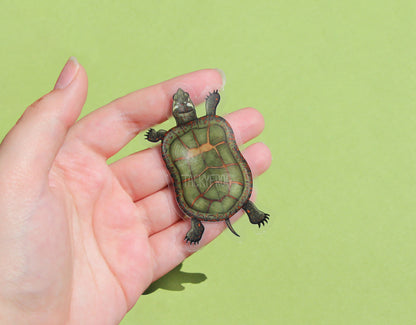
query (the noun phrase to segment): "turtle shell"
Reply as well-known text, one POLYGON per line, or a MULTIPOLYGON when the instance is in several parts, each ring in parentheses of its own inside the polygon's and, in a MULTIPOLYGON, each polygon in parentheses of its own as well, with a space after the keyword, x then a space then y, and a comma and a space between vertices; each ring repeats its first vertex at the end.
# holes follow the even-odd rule
POLYGON ((237 212, 250 197, 252 190, 252 175, 247 163, 239 151, 231 126, 221 116, 206 116, 173 128, 166 133, 162 143, 162 156, 173 179, 177 201, 180 207, 187 216, 206 221, 217 221, 227 219, 237 212))

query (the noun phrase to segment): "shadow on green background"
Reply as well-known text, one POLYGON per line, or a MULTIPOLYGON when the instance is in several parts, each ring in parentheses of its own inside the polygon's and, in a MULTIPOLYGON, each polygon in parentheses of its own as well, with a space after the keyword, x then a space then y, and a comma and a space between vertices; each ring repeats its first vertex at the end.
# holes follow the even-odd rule
POLYGON ((147 295, 152 293, 159 289, 167 290, 172 291, 181 291, 185 290, 185 286, 183 284, 187 283, 198 284, 206 280, 207 276, 202 273, 190 273, 182 271, 181 270, 183 263, 182 263, 176 267, 168 273, 162 277, 151 284, 142 295, 147 295))

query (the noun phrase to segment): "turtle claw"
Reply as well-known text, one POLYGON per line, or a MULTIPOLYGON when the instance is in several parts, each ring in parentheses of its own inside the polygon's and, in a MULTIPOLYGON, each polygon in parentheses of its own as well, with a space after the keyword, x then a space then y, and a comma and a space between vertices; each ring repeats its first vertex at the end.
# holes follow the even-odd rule
POLYGON ((197 245, 199 244, 199 240, 197 241, 195 241, 187 236, 185 236, 185 241, 187 244, 194 245, 192 244, 197 245))
POLYGON ((268 223, 269 218, 269 214, 265 213, 264 214, 264 219, 259 222, 258 225, 259 229, 262 225, 263 226, 267 223, 268 223))
POLYGON ((191 244, 195 244, 196 246, 200 242, 202 235, 204 231, 204 227, 201 222, 197 219, 192 217, 191 222, 191 228, 187 233, 185 237, 185 242, 191 244))
POLYGON ((152 141, 152 140, 156 135, 156 131, 152 128, 148 130, 147 131, 145 134, 145 136, 146 140, 151 141, 152 141))
POLYGON ((215 94, 218 94, 218 90, 215 90, 211 93, 210 91, 209 93, 206 97, 206 101, 207 100, 211 97, 209 96, 215 96, 215 94))
POLYGON ((247 214, 251 223, 253 224, 257 224, 259 227, 263 226, 267 223, 268 223, 269 218, 269 214, 265 213, 257 208, 252 201, 247 201, 245 205, 243 205, 243 208, 247 214))
POLYGON ((151 128, 145 133, 145 139, 151 142, 157 142, 163 139, 166 133, 166 131, 165 130, 161 130, 157 131, 155 129, 151 128))
POLYGON ((220 100, 220 96, 218 90, 214 90, 211 94, 211 92, 207 95, 205 104, 207 116, 211 116, 216 115, 216 109, 218 104, 220 100))

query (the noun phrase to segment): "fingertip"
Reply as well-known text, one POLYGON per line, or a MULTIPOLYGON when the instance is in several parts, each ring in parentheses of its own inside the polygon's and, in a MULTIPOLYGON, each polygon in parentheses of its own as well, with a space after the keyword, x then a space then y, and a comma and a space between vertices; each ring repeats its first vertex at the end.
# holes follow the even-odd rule
POLYGON ((238 144, 242 144, 260 135, 264 128, 264 119, 261 113, 256 109, 251 107, 247 107, 231 113, 226 115, 226 119, 230 124, 234 132, 235 137, 238 144))
POLYGON ((193 100, 196 105, 202 103, 205 99, 207 95, 211 92, 215 90, 223 90, 225 83, 225 75, 223 71, 219 69, 203 69, 190 73, 189 75, 192 81, 183 89, 188 89, 188 91, 193 99, 193 100))
POLYGON ((242 110, 247 115, 247 119, 251 124, 251 126, 256 128, 256 129, 260 131, 259 133, 260 133, 264 130, 265 122, 264 118, 262 114, 258 109, 252 107, 248 107, 242 110))
POLYGON ((224 90, 224 89, 226 82, 226 77, 225 73, 222 69, 216 68, 218 69, 215 69, 219 74, 221 76, 221 80, 222 82, 220 90, 224 90))
POLYGON ((270 167, 272 160, 272 155, 270 150, 267 145, 261 142, 258 142, 251 145, 244 150, 244 156, 247 156, 247 160, 254 175, 254 176, 258 176, 262 174, 270 167))
MULTIPOLYGON (((72 93, 74 91, 78 92, 77 93, 77 98, 86 96, 88 88, 88 79, 86 71, 82 65, 77 61, 76 60, 77 63, 76 74, 73 79, 71 83, 70 82, 66 88, 64 89, 68 91, 68 93, 72 93)), ((59 93, 59 91, 56 92, 59 93)), ((77 59, 72 59, 75 60, 77 59)))
POLYGON ((55 90, 64 89, 75 79, 80 65, 79 64, 77 60, 74 56, 71 56, 67 61, 62 70, 55 84, 54 89, 55 90))
POLYGON ((77 79, 80 84, 80 86, 86 90, 88 89, 88 77, 85 69, 80 63, 79 66, 77 75, 77 79))
POLYGON ((267 145, 262 142, 259 142, 257 146, 259 149, 261 153, 260 158, 260 166, 262 166, 261 173, 262 173, 268 170, 270 167, 273 159, 272 154, 270 149, 267 145))
MULTIPOLYGON (((86 71, 82 65, 76 61, 77 66, 76 69, 76 74, 71 82, 65 88, 58 88, 55 86, 54 90, 50 93, 51 103, 54 103, 55 109, 53 109, 53 113, 62 121, 67 128, 73 125, 79 116, 79 115, 86 100, 88 89, 88 79, 86 71)), ((77 59, 71 57, 68 63, 77 59)), ((59 76, 57 84, 59 83, 59 76)))
POLYGON ((203 74, 203 78, 211 88, 210 91, 217 90, 224 90, 224 88, 226 81, 225 72, 222 70, 218 68, 213 68, 215 69, 205 69, 197 71, 195 72, 203 74))

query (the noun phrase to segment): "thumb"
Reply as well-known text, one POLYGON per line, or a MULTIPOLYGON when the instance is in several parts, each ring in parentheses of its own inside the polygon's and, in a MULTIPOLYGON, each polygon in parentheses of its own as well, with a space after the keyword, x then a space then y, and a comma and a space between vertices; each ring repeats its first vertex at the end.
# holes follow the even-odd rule
POLYGON ((6 136, 0 146, 0 166, 6 169, 10 167, 21 176, 28 176, 29 178, 44 177, 51 165, 64 140, 69 128, 73 125, 78 117, 85 102, 87 93, 87 76, 85 71, 75 58, 71 57, 65 65, 52 91, 39 99, 27 108, 22 116, 16 124, 6 136))

